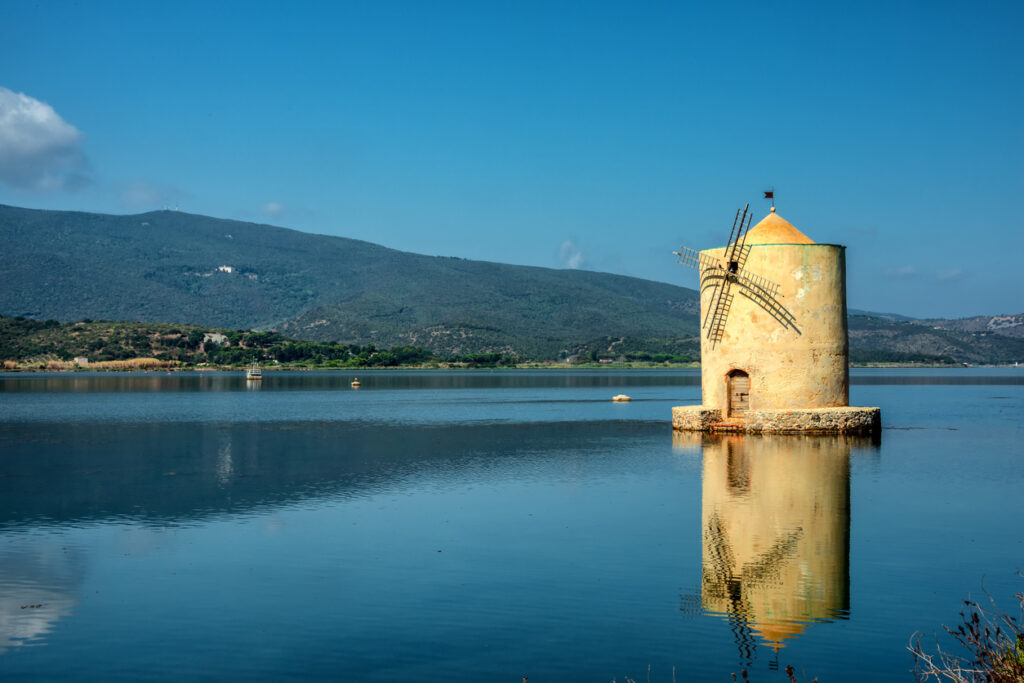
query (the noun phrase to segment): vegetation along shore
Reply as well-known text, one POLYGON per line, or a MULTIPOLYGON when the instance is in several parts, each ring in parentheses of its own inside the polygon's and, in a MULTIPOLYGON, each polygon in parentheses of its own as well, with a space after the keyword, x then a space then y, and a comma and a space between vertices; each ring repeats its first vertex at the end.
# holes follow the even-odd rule
MULTIPOLYGON (((234 369, 244 367, 253 362, 283 368, 447 367, 483 368, 529 366, 542 367, 553 363, 509 353, 440 353, 414 346, 395 346, 380 350, 372 344, 361 345, 297 340, 275 332, 210 328, 191 325, 83 320, 71 323, 0 316, 0 359, 5 370, 129 370, 213 368, 234 369)), ((692 364, 696 357, 636 351, 614 355, 592 353, 561 358, 561 365, 692 364)))
MULTIPOLYGON (((183 324, 84 320, 69 322, 0 316, 0 361, 5 371, 97 371, 203 369, 240 369, 255 361, 266 367, 285 369, 380 368, 411 367, 427 368, 662 367, 690 367, 699 363, 699 343, 695 341, 691 352, 658 352, 624 339, 616 343, 605 340, 566 349, 556 357, 530 356, 510 350, 490 352, 444 352, 405 344, 378 349, 374 344, 351 344, 294 339, 273 331, 237 330, 183 324)), ((957 359, 929 354, 858 350, 852 354, 854 365, 876 367, 938 366, 963 365, 957 359)))

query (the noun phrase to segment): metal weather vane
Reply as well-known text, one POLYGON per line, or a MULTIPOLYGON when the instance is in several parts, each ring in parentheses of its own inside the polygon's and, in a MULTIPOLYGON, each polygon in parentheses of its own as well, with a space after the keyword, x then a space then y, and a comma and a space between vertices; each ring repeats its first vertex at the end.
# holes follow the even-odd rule
MULTIPOLYGON (((750 249, 744 244, 753 217, 748 204, 737 210, 723 258, 718 258, 685 246, 674 252, 678 262, 698 270, 700 274, 700 288, 702 292, 708 287, 716 287, 709 306, 705 312, 702 327, 713 348, 721 341, 734 296, 732 286, 737 285, 740 293, 754 301, 767 310, 786 327, 793 326, 793 317, 778 301, 780 285, 766 278, 743 270, 750 249)), ((766 198, 773 198, 773 192, 766 192, 766 198)))

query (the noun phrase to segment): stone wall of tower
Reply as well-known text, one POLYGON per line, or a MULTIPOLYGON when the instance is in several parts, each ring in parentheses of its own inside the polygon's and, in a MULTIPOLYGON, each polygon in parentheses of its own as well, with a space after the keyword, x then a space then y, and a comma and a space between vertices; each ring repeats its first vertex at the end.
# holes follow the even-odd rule
MULTIPOLYGON (((769 308, 743 295, 743 287, 733 283, 730 290, 734 295, 722 338, 714 347, 704 334, 701 341, 703 407, 719 409, 726 415, 728 406, 728 374, 733 370, 743 370, 750 376, 749 407, 750 411, 837 407, 849 405, 848 339, 845 281, 845 250, 843 246, 822 244, 752 244, 743 267, 743 271, 765 277, 781 286, 777 301, 795 320, 786 327, 769 308)), ((701 294, 702 321, 713 301, 715 287, 704 284, 701 294)), ((723 258, 726 249, 718 247, 701 253, 723 258)))

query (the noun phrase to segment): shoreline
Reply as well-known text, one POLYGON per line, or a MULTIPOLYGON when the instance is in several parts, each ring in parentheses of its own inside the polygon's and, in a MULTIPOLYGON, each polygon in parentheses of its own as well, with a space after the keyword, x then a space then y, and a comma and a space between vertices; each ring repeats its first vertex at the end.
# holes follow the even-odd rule
MULTIPOLYGON (((459 363, 438 363, 383 366, 292 365, 261 365, 261 371, 268 373, 326 371, 343 373, 418 370, 437 370, 441 371, 458 370, 473 371, 514 370, 660 370, 701 369, 700 363, 647 363, 643 362, 577 363, 531 361, 509 366, 476 366, 459 363)), ((130 360, 109 362, 117 367, 103 367, 104 363, 66 367, 29 367, 14 365, 12 361, 4 361, 0 373, 68 373, 120 373, 129 372, 162 373, 194 372, 237 373, 245 372, 248 368, 243 366, 171 365, 147 363, 134 364, 130 360)), ((850 364, 850 369, 941 369, 1016 368, 1024 370, 1024 366, 1005 364, 953 364, 889 363, 879 362, 850 364)))

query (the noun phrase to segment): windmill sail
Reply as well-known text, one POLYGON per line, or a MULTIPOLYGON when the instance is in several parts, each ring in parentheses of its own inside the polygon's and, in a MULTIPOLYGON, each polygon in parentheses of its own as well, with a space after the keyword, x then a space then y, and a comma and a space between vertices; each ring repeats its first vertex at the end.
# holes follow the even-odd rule
POLYGON ((737 209, 722 259, 685 246, 674 252, 679 263, 698 270, 700 274, 700 289, 714 288, 702 322, 702 328, 714 348, 723 337, 730 309, 735 296, 731 286, 737 283, 740 293, 766 310, 786 327, 792 326, 791 314, 776 300, 780 293, 780 286, 764 277, 746 272, 744 268, 750 249, 746 244, 746 238, 751 226, 753 215, 747 203, 742 209, 737 209))
POLYGON ((677 262, 695 269, 702 272, 712 268, 720 267, 719 261, 713 257, 699 252, 697 250, 684 246, 680 246, 680 251, 673 252, 677 257, 677 262))
POLYGON ((740 270, 739 255, 745 255, 744 248, 746 234, 749 229, 752 216, 749 212, 749 203, 742 210, 738 210, 726 249, 725 269, 721 274, 722 281, 715 293, 705 321, 708 339, 714 348, 722 338, 734 295, 731 291, 731 286, 740 270))
POLYGON ((707 337, 712 343, 712 349, 720 341, 724 333, 725 322, 735 294, 730 291, 730 279, 724 279, 717 292, 713 303, 705 322, 705 326, 707 330, 707 337))

